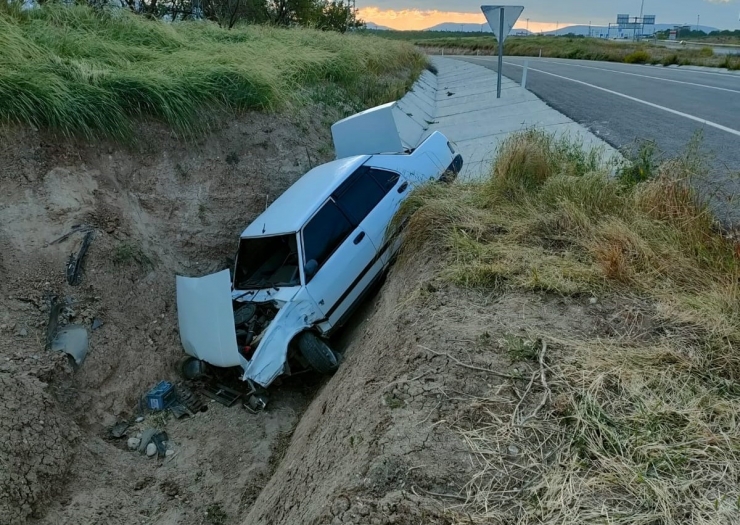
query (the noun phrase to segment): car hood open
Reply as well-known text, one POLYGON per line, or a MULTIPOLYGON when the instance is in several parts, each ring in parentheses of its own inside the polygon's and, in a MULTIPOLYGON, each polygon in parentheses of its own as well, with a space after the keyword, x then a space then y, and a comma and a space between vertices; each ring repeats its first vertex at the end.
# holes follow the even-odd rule
POLYGON ((178 318, 181 342, 186 353, 217 367, 232 367, 241 365, 236 336, 231 295, 231 283, 229 270, 225 270, 217 273, 197 278, 176 276, 178 318))

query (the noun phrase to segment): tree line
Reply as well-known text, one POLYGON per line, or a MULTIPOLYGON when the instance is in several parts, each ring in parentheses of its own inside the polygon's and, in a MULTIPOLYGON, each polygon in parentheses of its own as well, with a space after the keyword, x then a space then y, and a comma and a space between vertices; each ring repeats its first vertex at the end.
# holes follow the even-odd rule
MULTIPOLYGON (((305 26, 325 30, 344 32, 351 29, 364 27, 364 22, 359 19, 352 0, 60 0, 64 3, 84 3, 96 8, 117 7, 128 9, 135 13, 149 17, 176 20, 207 19, 229 29, 240 23, 267 24, 281 26, 305 26)), ((41 3, 59 0, 35 0, 41 3)))

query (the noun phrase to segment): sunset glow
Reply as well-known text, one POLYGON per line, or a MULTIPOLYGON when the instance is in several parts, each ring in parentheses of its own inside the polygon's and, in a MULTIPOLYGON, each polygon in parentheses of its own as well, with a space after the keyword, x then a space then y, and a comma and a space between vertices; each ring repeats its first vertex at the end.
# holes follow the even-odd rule
MULTIPOLYGON (((469 23, 482 24, 486 22, 485 17, 480 13, 471 13, 448 11, 408 9, 402 10, 384 10, 374 7, 367 7, 359 9, 360 18, 365 21, 399 30, 422 30, 444 22, 464 24, 469 23)), ((533 32, 551 31, 571 24, 564 22, 558 24, 529 20, 529 30, 533 32)), ((527 29, 527 20, 520 19, 515 26, 516 29, 527 29)))

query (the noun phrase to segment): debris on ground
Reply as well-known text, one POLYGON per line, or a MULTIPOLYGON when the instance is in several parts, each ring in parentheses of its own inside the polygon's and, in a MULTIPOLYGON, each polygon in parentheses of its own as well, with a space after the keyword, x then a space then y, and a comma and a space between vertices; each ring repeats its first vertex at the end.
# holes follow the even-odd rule
POLYGON ((51 350, 66 353, 72 358, 77 366, 81 366, 87 355, 89 343, 87 330, 84 326, 76 325, 68 325, 59 329, 51 344, 51 350))
POLYGON ((207 383, 201 388, 201 392, 206 396, 218 402, 227 407, 231 407, 236 401, 242 397, 242 393, 221 384, 213 384, 207 383))
POLYGON ((79 224, 73 226, 70 231, 64 234, 58 238, 48 243, 47 246, 49 246, 60 243, 67 239, 74 234, 78 232, 85 233, 91 232, 92 228, 85 225, 79 224))
POLYGON ((88 230, 79 249, 76 254, 72 253, 67 264, 66 273, 68 285, 77 286, 82 282, 83 265, 85 256, 94 237, 94 231, 88 230))
POLYGON ((146 447, 146 449, 145 449, 147 457, 152 457, 157 454, 157 448, 155 444, 150 442, 146 447))
POLYGON ((140 442, 138 446, 138 450, 140 453, 144 453, 147 447, 150 443, 153 437, 157 432, 157 430, 153 428, 147 428, 142 431, 142 434, 140 438, 140 442))
POLYGON ((127 421, 117 422, 110 430, 110 435, 114 438, 119 439, 125 435, 130 425, 127 421))
POLYGON ((176 402, 176 394, 172 383, 165 381, 161 381, 146 394, 147 408, 153 411, 160 411, 166 409, 176 402))

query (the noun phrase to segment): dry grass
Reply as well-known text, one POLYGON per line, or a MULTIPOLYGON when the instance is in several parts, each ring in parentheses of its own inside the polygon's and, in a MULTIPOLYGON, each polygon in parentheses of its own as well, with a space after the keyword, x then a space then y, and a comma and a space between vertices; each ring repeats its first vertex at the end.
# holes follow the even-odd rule
POLYGON ((596 340, 576 335, 564 340, 536 333, 550 348, 542 358, 513 414, 504 411, 498 397, 476 401, 457 428, 470 449, 477 472, 466 487, 466 503, 449 509, 456 523, 635 524, 740 523, 740 515, 740 367, 740 267, 734 243, 724 238, 693 185, 703 165, 692 147, 684 158, 670 160, 636 183, 626 168, 622 177, 611 177, 596 154, 534 130, 514 136, 502 146, 490 177, 483 182, 423 188, 406 203, 407 224, 402 261, 444 256, 443 275, 456 283, 489 291, 534 290, 544 293, 605 298, 636 297, 649 307, 650 328, 647 335, 634 318, 632 327, 614 336, 596 340), (534 405, 542 408, 531 417, 534 405))

